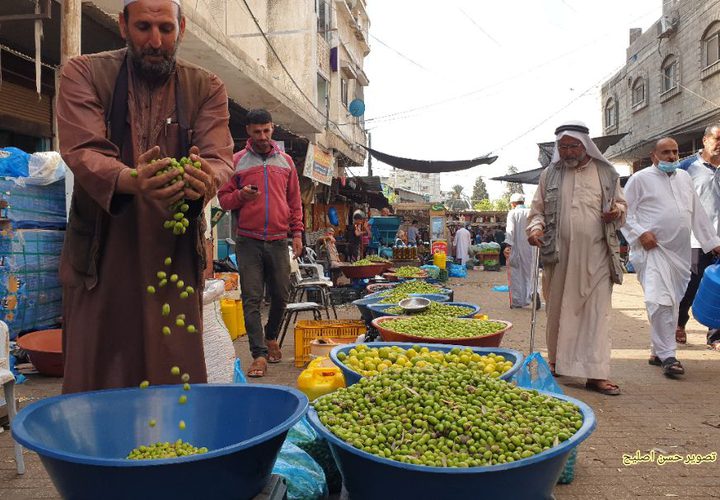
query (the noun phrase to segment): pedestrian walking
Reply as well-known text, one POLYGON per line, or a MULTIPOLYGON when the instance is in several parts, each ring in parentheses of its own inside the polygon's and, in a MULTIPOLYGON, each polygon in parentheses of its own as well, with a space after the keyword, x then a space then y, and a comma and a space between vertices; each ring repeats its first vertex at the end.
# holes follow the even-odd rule
POLYGON ((676 356, 675 330, 678 323, 679 306, 690 279, 691 255, 691 229, 704 252, 720 253, 720 238, 704 210, 688 173, 678 169, 678 143, 671 138, 663 138, 657 142, 650 156, 653 165, 633 174, 626 185, 628 208, 627 220, 622 230, 631 247, 630 260, 644 291, 644 298, 651 329, 651 354, 649 364, 661 366, 664 374, 671 377, 684 374, 684 368, 676 356))
POLYGON ((505 238, 506 247, 504 251, 507 262, 510 288, 510 308, 521 308, 531 304, 532 300, 533 247, 529 244, 525 231, 527 224, 527 218, 531 210, 524 205, 525 199, 524 194, 514 193, 509 200, 512 208, 508 214, 505 238))
MULTIPOLYGON (((720 172, 718 168, 720 164, 720 123, 716 123, 706 127, 703 138, 703 149, 696 154, 680 163, 679 168, 686 170, 692 179, 695 190, 705 211, 717 233, 720 235, 720 172)), ((685 344, 687 340, 685 328, 689 317, 689 312, 705 270, 713 261, 713 255, 703 251, 696 237, 692 234, 691 273, 690 280, 680 306, 676 336, 676 342, 685 344)), ((720 329, 709 329, 706 338, 706 342, 712 349, 720 351, 720 329)))
POLYGON ((613 166, 603 156, 588 135, 589 129, 581 122, 569 122, 557 128, 555 147, 550 165, 543 171, 532 203, 527 230, 529 244, 540 247, 547 315, 546 329, 549 364, 556 374, 587 378, 586 388, 608 395, 620 395, 620 386, 610 381, 610 352, 609 317, 613 284, 622 283, 622 269, 619 257, 619 245, 616 230, 624 221, 626 206, 618 175, 613 166))
POLYGON ((295 166, 290 156, 281 151, 272 138, 274 127, 270 113, 262 108, 248 111, 246 130, 249 137, 245 148, 234 155, 235 174, 218 192, 219 203, 224 210, 232 210, 236 221, 236 250, 245 322, 253 361, 248 371, 249 377, 263 377, 267 370, 267 363, 280 363, 282 355, 277 339, 281 321, 288 300, 290 284, 290 258, 288 250, 288 239, 290 235, 295 259, 301 255, 303 247, 302 239, 303 225, 299 182, 295 166), (263 331, 260 309, 265 286, 271 298, 267 321, 263 331))

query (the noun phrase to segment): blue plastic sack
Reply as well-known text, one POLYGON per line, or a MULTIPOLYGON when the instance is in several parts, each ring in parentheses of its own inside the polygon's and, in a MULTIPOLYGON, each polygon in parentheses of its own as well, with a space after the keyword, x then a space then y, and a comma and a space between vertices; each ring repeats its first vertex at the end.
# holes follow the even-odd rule
POLYGON ((286 440, 281 449, 272 472, 285 477, 287 484, 287 500, 311 500, 322 499, 328 497, 328 491, 324 473, 319 464, 300 448, 286 440))
POLYGON ((13 147, 7 147, 5 148, 0 148, 0 177, 28 177, 29 173, 29 163, 30 155, 20 149, 13 147))
POLYGON ((236 358, 234 364, 233 379, 233 383, 238 384, 243 384, 248 383, 244 373, 242 369, 241 363, 239 358, 236 358))
MULTIPOLYGON (((518 372, 513 376, 512 381, 518 386, 523 388, 541 390, 557 394, 563 394, 563 391, 553 376, 550 367, 540 353, 536 352, 526 357, 518 372)), ((558 480, 558 484, 568 484, 572 482, 574 478, 574 468, 577 455, 577 448, 574 448, 570 454, 558 480)))
POLYGON ((509 290, 509 286, 507 285, 497 285, 492 287, 492 291, 497 292, 508 292, 509 290))
POLYGON ((466 267, 460 264, 448 264, 448 277, 458 277, 463 278, 467 276, 467 271, 466 267))
POLYGON ((310 425, 305 417, 304 417, 289 430, 286 441, 292 443, 310 455, 320 466, 324 473, 327 486, 330 493, 340 493, 342 486, 342 478, 338 469, 334 458, 326 440, 319 436, 315 430, 310 425))
POLYGON ((338 210, 334 207, 330 207, 328 210, 328 218, 330 223, 334 226, 338 226, 339 224, 339 219, 337 211, 338 210))

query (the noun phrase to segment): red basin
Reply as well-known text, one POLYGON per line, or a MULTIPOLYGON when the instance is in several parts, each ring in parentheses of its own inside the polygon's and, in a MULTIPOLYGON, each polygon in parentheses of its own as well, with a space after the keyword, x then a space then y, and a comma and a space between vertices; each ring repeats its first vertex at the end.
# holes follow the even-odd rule
POLYGON ((62 329, 50 329, 31 332, 22 336, 17 339, 17 343, 19 347, 27 352, 30 360, 40 374, 56 377, 62 377, 64 373, 64 369, 62 353, 62 329))

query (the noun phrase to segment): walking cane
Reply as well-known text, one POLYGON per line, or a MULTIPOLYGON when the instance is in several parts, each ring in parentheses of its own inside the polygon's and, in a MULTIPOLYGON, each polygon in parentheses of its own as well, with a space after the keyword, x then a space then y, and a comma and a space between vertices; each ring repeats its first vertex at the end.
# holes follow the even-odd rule
POLYGON ((537 309, 536 304, 538 303, 539 273, 539 266, 540 256, 539 247, 533 245, 533 259, 532 282, 532 301, 531 305, 532 311, 531 316, 530 343, 529 354, 534 353, 534 342, 536 325, 537 309))

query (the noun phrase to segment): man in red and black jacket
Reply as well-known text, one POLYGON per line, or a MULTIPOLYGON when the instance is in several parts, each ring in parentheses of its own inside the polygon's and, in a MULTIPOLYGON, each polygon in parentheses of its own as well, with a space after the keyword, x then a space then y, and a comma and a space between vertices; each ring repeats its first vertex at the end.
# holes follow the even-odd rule
POLYGON ((281 151, 272 139, 273 127, 271 114, 263 109, 255 109, 248 112, 246 130, 249 136, 246 147, 234 155, 233 160, 235 172, 230 180, 218 192, 219 203, 224 210, 232 210, 236 224, 236 253, 242 291, 243 310, 253 362, 248 371, 250 377, 261 377, 266 374, 267 362, 276 363, 281 361, 281 351, 277 340, 281 319, 288 300, 290 268, 287 238, 292 235, 292 247, 296 258, 302 251, 302 208, 298 176, 292 158, 281 151), (270 292, 271 303, 267 322, 263 333, 260 310, 265 285, 270 292))

